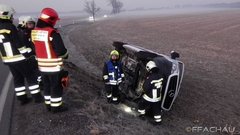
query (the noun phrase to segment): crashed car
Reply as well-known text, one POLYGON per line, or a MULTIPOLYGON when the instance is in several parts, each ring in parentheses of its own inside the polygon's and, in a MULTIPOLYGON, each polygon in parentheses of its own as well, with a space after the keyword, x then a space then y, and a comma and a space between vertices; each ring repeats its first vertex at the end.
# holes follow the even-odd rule
POLYGON ((125 76, 125 83, 122 83, 119 87, 121 94, 121 100, 125 102, 125 101, 134 103, 138 102, 143 92, 142 86, 146 76, 147 72, 145 67, 147 62, 151 60, 155 62, 161 74, 164 75, 164 79, 166 80, 166 84, 162 90, 162 97, 161 108, 166 111, 169 111, 178 95, 181 85, 183 77, 184 71, 184 63, 176 59, 180 55, 176 52, 172 51, 171 56, 167 56, 138 46, 116 41, 117 42, 113 42, 113 45, 117 51, 119 51, 120 55, 120 59, 123 69, 125 76))

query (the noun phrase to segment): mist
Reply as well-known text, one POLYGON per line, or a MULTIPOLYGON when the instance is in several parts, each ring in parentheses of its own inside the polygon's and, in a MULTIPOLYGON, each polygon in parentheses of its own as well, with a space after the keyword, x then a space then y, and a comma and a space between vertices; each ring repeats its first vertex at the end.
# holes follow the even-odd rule
MULTIPOLYGON (((47 7, 51 7, 55 9, 56 11, 60 12, 79 11, 84 9, 84 4, 86 0, 71 0, 64 1, 54 0, 41 0, 36 1, 32 0, 33 1, 27 0, 0 0, 0 3, 9 5, 15 9, 18 13, 39 12, 40 12, 42 8, 47 7)), ((167 7, 171 8, 176 6, 177 5, 200 5, 218 3, 227 3, 240 2, 240 0, 180 0, 167 0, 169 1, 163 0, 118 0, 123 3, 123 9, 128 10, 139 8, 156 8, 167 7)), ((98 7, 99 7, 103 10, 111 10, 111 6, 108 6, 108 0, 95 0, 96 3, 98 7)), ((88 1, 93 1, 91 0, 87 0, 88 1)))

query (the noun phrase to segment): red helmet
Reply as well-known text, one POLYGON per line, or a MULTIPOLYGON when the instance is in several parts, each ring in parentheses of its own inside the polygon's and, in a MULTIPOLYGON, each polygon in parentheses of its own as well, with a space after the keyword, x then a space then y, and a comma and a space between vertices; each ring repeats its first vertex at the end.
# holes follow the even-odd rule
POLYGON ((59 20, 58 14, 54 9, 50 8, 44 8, 41 12, 39 19, 53 26, 54 26, 57 20, 59 20))

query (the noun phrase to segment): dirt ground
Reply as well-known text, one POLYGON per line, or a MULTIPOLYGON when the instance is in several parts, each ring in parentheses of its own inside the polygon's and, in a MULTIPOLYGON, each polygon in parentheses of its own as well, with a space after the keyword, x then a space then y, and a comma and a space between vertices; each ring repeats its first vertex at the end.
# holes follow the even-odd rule
POLYGON ((69 106, 70 110, 66 112, 55 114, 46 111, 44 104, 37 104, 31 103, 21 107, 16 100, 14 105, 11 132, 12 135, 96 135, 172 135, 228 135, 232 131, 236 131, 232 134, 240 134, 240 93, 239 88, 240 72, 239 68, 240 46, 240 19, 239 17, 240 9, 229 10, 200 13, 158 16, 158 15, 147 17, 127 17, 111 18, 93 23, 83 23, 61 28, 60 32, 70 53, 69 58, 65 63, 65 67, 70 73, 70 86, 64 90, 63 100, 69 106), (121 105, 117 105, 107 104, 103 91, 103 84, 101 81, 101 73, 103 64, 108 58, 108 54, 113 48, 112 41, 120 41, 144 47, 160 53, 168 55, 173 50, 180 53, 180 60, 185 63, 185 71, 181 89, 179 94, 170 111, 163 114, 163 123, 159 126, 154 126, 147 122, 139 119, 134 113, 130 114, 121 110, 121 105), (192 132, 188 132, 191 128, 192 132))

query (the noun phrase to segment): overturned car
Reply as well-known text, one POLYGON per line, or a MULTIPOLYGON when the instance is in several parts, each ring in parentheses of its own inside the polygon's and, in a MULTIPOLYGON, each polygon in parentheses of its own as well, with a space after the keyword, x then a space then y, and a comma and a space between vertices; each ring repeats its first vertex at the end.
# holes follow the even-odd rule
POLYGON ((178 95, 181 85, 184 72, 184 63, 175 59, 179 57, 179 55, 177 52, 171 51, 171 57, 162 54, 137 46, 121 42, 113 42, 113 45, 117 51, 119 51, 120 55, 120 59, 125 75, 125 83, 121 84, 119 88, 121 92, 122 101, 137 103, 142 95, 142 86, 146 76, 147 72, 145 67, 147 62, 151 60, 155 62, 161 74, 164 75, 164 79, 166 80, 166 84, 163 88, 162 93, 162 99, 161 108, 166 111, 169 111, 171 108, 173 103, 178 95))

